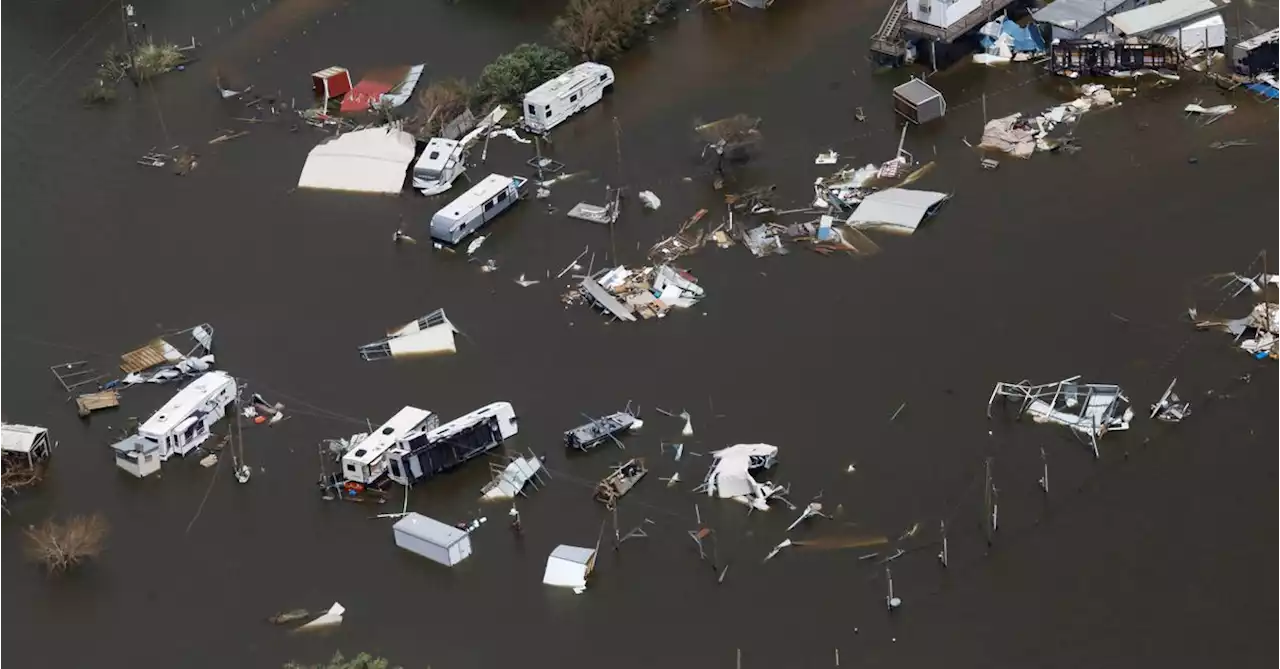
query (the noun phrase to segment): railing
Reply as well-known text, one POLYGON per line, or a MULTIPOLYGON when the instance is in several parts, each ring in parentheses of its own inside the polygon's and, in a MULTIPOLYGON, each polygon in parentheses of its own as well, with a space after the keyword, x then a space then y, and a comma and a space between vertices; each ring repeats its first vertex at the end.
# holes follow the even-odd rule
POLYGON ((902 23, 903 32, 913 36, 923 37, 944 42, 950 42, 982 23, 986 22, 990 17, 1010 4, 1013 0, 985 0, 979 6, 954 23, 944 28, 912 19, 908 16, 902 23))
POLYGON ((873 36, 871 46, 872 51, 892 56, 903 56, 906 52, 906 45, 901 36, 901 21, 906 12, 908 0, 901 0, 890 7, 879 28, 873 36))

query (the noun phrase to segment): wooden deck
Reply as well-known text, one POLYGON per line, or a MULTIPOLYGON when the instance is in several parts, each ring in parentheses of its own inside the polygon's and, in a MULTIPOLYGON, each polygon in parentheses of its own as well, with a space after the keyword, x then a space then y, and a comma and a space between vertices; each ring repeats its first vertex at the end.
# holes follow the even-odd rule
POLYGON ((126 374, 142 371, 167 362, 163 354, 163 340, 157 339, 147 345, 126 353, 121 356, 122 363, 119 368, 126 374))

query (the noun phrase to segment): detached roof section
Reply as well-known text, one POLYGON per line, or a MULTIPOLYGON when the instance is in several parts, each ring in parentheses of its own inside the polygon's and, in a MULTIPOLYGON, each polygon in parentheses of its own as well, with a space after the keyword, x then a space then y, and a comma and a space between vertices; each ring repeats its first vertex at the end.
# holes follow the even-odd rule
POLYGON ((298 188, 304 188, 386 194, 398 194, 402 189, 408 167, 415 155, 415 140, 411 134, 394 128, 380 127, 346 133, 322 143, 310 152, 298 181, 298 188))
POLYGON ((1072 30, 1080 30, 1085 28, 1091 23, 1099 19, 1119 4, 1119 0, 1057 0, 1044 8, 1032 13, 1035 21, 1045 23, 1072 30))
POLYGON ((933 210, 950 196, 945 193, 897 188, 892 188, 870 194, 859 205, 846 221, 852 227, 883 227, 893 230, 909 233, 914 232, 924 218, 931 214, 933 210))
POLYGON ((0 446, 7 452, 30 453, 40 437, 47 434, 47 429, 42 427, 13 424, 4 424, 0 430, 0 446))
POLYGON ((1117 14, 1108 18, 1109 23, 1118 31, 1126 35, 1140 35, 1163 28, 1175 25, 1216 12, 1222 6, 1214 0, 1166 0, 1117 14))

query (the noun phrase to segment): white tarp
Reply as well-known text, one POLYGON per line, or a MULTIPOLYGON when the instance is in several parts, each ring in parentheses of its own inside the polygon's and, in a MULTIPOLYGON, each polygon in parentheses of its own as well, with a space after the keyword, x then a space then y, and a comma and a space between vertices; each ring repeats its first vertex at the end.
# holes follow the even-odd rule
POLYGON ((395 128, 381 127, 350 132, 323 142, 310 152, 298 181, 298 188, 307 188, 372 193, 397 194, 402 190, 407 170, 415 155, 415 139, 411 134, 395 128))
POLYGON ((892 188, 867 195, 847 220, 848 224, 855 227, 885 227, 895 230, 912 233, 929 213, 932 208, 950 196, 944 193, 897 188, 892 188))

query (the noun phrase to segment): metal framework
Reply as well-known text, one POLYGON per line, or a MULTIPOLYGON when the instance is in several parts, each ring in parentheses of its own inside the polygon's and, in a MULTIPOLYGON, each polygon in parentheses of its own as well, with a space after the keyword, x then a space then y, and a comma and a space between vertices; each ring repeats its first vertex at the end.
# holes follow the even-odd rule
POLYGON ((1050 422, 1069 427, 1078 439, 1092 447, 1095 458, 1099 457, 1098 440, 1111 430, 1127 430, 1133 415, 1128 399, 1118 385, 1108 384, 1078 383, 1079 375, 1052 383, 1035 385, 1026 380, 1015 383, 997 382, 988 403, 987 418, 991 419, 991 408, 998 396, 1006 401, 1011 399, 1019 401, 1018 417, 1028 413, 1036 422, 1050 422))

